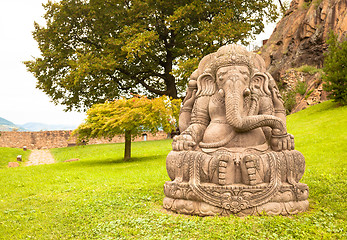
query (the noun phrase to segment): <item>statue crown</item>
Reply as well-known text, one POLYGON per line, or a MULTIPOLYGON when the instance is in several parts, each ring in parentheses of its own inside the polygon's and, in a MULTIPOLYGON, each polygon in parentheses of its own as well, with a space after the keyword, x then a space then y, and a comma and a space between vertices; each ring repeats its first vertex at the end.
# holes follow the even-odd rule
POLYGON ((250 76, 252 76, 255 68, 253 61, 254 56, 253 58, 254 53, 250 52, 244 47, 239 45, 233 44, 231 45, 227 45, 220 48, 218 50, 216 53, 216 57, 214 61, 212 61, 210 67, 209 65, 209 70, 212 74, 214 77, 219 68, 229 66, 235 66, 242 65, 248 67, 250 74, 250 76))

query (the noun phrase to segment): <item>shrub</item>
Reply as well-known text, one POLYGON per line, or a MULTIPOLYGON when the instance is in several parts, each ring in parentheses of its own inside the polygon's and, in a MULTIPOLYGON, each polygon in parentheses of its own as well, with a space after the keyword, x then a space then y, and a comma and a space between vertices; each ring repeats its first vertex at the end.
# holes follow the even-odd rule
POLYGON ((288 0, 282 0, 284 1, 279 1, 280 7, 281 7, 280 9, 283 16, 285 15, 285 14, 288 10, 290 6, 290 2, 292 1, 288 0))
POLYGON ((294 90, 290 90, 286 91, 283 91, 281 92, 282 98, 284 102, 284 106, 286 110, 286 114, 289 115, 294 107, 295 107, 296 103, 296 91, 294 90))
POLYGON ((321 4, 322 0, 317 0, 313 1, 314 6, 317 7, 321 4))
POLYGON ((307 1, 302 2, 301 6, 300 4, 299 6, 299 9, 302 10, 306 10, 310 7, 311 1, 306 2, 307 1))
MULTIPOLYGON (((284 106, 286 110, 286 113, 288 116, 296 105, 296 94, 298 93, 303 96, 304 96, 306 92, 308 87, 306 82, 304 82, 298 81, 298 82, 295 88, 293 89, 287 89, 281 84, 279 84, 279 90, 280 88, 282 98, 284 102, 284 106)), ((305 99, 307 99, 309 95, 314 91, 312 89, 305 97, 305 99)))
POLYGON ((306 82, 304 82, 298 81, 296 86, 295 88, 295 92, 301 94, 299 95, 304 95, 306 92, 308 87, 306 82))
POLYGON ((325 75, 323 75, 323 79, 326 82, 323 87, 325 91, 329 92, 331 97, 334 101, 339 103, 343 105, 347 105, 347 37, 342 42, 338 42, 337 37, 332 31, 328 40, 327 41, 328 45, 328 50, 325 55, 324 68, 325 75))
POLYGON ((305 96, 305 100, 307 100, 314 90, 313 89, 309 91, 305 96))
POLYGON ((308 65, 304 65, 298 68, 295 68, 295 70, 300 72, 307 73, 311 75, 313 75, 318 72, 322 73, 322 69, 319 69, 313 66, 308 65))

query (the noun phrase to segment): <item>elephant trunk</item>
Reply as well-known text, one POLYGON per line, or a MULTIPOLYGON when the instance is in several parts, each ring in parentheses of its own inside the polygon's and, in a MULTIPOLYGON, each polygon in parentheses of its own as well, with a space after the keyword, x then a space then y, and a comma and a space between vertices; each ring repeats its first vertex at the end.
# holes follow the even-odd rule
POLYGON ((243 93, 241 85, 239 81, 231 83, 226 83, 224 90, 225 94, 226 116, 228 123, 235 128, 236 131, 241 132, 246 132, 255 129, 255 128, 268 126, 274 129, 278 129, 279 131, 278 135, 282 135, 287 133, 285 125, 281 119, 272 115, 264 115, 242 116, 241 114, 242 110, 241 106, 243 103, 243 99, 242 95, 243 93))

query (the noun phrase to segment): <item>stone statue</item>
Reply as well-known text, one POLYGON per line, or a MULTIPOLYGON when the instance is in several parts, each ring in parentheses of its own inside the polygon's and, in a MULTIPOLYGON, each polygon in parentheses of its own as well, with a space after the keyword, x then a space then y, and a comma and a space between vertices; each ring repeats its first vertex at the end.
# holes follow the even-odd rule
POLYGON ((294 136, 287 133, 286 124, 286 115, 282 100, 275 82, 271 75, 266 72, 264 60, 258 55, 247 51, 244 47, 236 45, 222 46, 217 52, 205 56, 191 76, 188 85, 187 94, 182 105, 179 121, 180 135, 173 137, 172 150, 167 157, 166 164, 168 174, 171 180, 165 183, 164 190, 166 196, 164 200, 164 208, 179 213, 204 216, 213 215, 225 215, 236 214, 240 216, 265 213, 273 215, 286 215, 306 211, 308 207, 308 185, 299 182, 304 173, 305 167, 304 155, 294 149, 294 136))

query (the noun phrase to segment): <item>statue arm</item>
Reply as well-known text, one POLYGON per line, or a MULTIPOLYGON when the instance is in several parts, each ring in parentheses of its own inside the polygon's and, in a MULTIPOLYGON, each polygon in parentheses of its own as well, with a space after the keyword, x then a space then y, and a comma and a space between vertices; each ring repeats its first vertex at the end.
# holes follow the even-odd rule
POLYGON ((279 92, 277 88, 272 88, 272 97, 274 109, 274 114, 277 118, 278 116, 286 125, 286 111, 284 107, 283 101, 279 92))
MULTIPOLYGON (((294 141, 294 136, 288 133, 284 136, 280 137, 272 135, 270 142, 273 150, 277 151, 286 150, 294 150, 295 146, 294 141)), ((284 125, 286 125, 286 111, 284 107, 283 100, 282 100, 278 90, 277 87, 273 87, 271 90, 274 109, 274 116, 275 116, 279 118, 283 121, 284 125)))
POLYGON ((189 85, 188 83, 187 93, 182 105, 180 112, 179 119, 179 129, 181 133, 187 129, 191 121, 191 117, 193 106, 195 102, 196 98, 197 87, 196 86, 196 81, 194 80, 190 80, 189 85))
POLYGON ((190 150, 194 148, 201 141, 205 131, 210 121, 208 110, 209 96, 203 96, 196 99, 192 112, 191 116, 191 120, 189 126, 178 136, 174 137, 173 146, 173 150, 179 150, 177 151, 186 150, 190 150))

